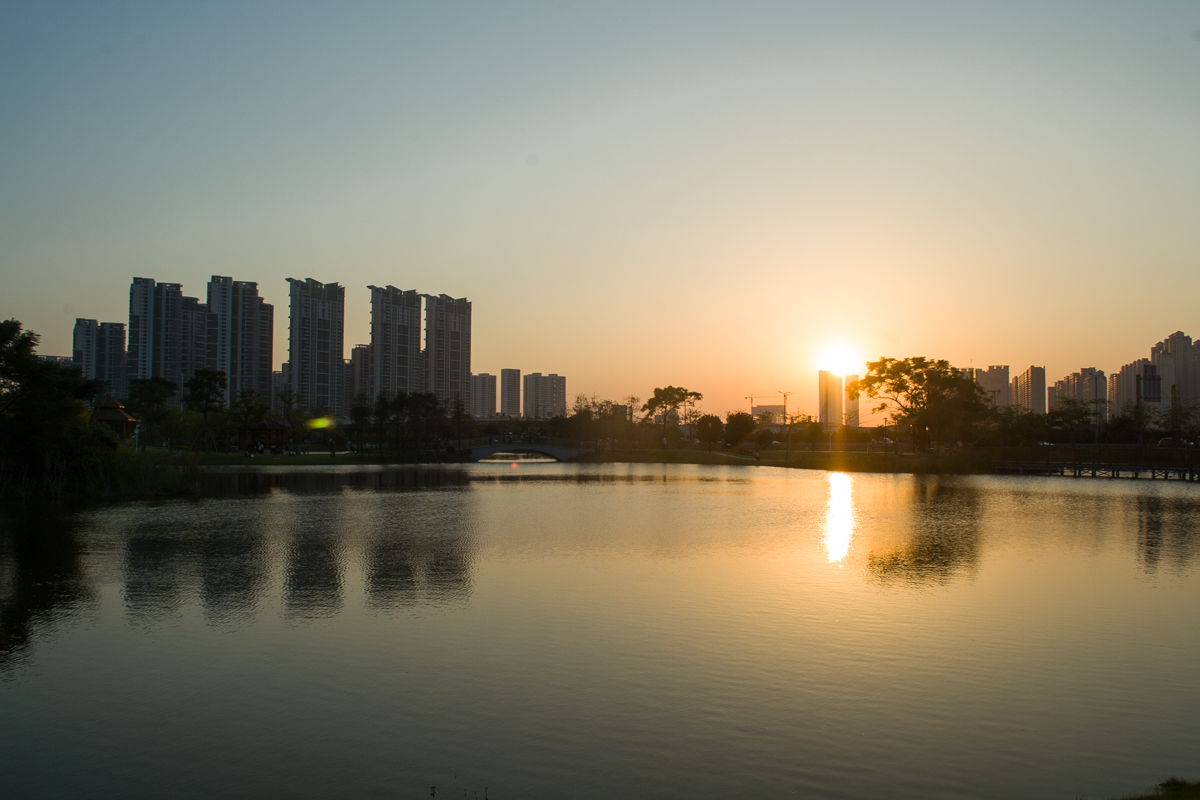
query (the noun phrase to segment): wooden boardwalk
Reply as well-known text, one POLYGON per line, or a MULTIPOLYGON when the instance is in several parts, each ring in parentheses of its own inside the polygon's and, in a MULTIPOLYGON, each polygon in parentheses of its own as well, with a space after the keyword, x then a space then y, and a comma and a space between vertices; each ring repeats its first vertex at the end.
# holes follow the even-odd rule
POLYGON ((1166 465, 1119 463, 1044 462, 1036 461, 1001 461, 993 463, 993 473, 998 474, 1050 475, 1080 478, 1139 479, 1137 478, 1172 480, 1179 480, 1187 482, 1200 482, 1200 466, 1190 465, 1166 465))

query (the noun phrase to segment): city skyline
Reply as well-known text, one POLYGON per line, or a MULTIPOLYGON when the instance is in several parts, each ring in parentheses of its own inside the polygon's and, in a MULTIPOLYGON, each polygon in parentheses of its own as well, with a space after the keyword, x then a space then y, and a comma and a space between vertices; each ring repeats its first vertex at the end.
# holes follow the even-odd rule
MULTIPOLYGON (((284 27, 271 7, 187 8, 76 6, 65 16, 36 4, 5 6, 0 33, 0 96, 8 113, 0 190, 0 312, 43 334, 44 352, 68 355, 74 318, 122 321, 128 275, 157 275, 194 287, 215 273, 251 276, 278 310, 284 308, 284 280, 300 273, 352 286, 431 285, 476 302, 474 366, 495 374, 513 355, 572 376, 573 390, 612 398, 666 384, 701 387, 713 410, 742 407, 747 393, 783 388, 814 413, 819 352, 831 342, 851 342, 865 357, 927 355, 964 367, 1040 365, 1051 381, 1090 365, 1114 371, 1173 330, 1195 330, 1200 162, 1193 135, 1200 126, 1200 9, 1192 3, 1158 3, 1152 13, 1119 4, 990 7, 943 4, 794 6, 695 4, 685 14, 670 6, 437 8, 371 7, 346 16, 320 5, 293 5, 284 27), (1064 335, 1061 320, 1100 320, 1082 335, 1064 335)), ((345 330, 346 346, 370 341, 356 288, 345 330)), ((286 359, 288 319, 277 312, 273 327, 273 369, 286 359)))
MULTIPOLYGON (((129 289, 128 341, 125 361, 115 369, 116 337, 124 344, 126 324, 76 317, 72 330, 72 353, 64 357, 41 348, 41 355, 76 365, 86 377, 115 378, 114 387, 150 375, 177 376, 181 385, 197 369, 214 369, 235 375, 225 401, 230 402, 242 388, 255 389, 275 408, 279 389, 290 388, 306 407, 332 408, 337 414, 348 415, 352 396, 428 392, 450 405, 461 394, 470 413, 483 408, 473 395, 476 385, 491 395, 493 412, 501 417, 528 416, 520 368, 501 368, 498 375, 472 372, 472 302, 464 299, 371 285, 371 343, 344 344, 345 288, 336 282, 289 278, 288 360, 269 371, 261 353, 270 348, 274 306, 261 297, 257 282, 212 275, 208 283, 208 303, 183 295, 183 285, 134 276, 129 289)), ((1150 402, 1158 408, 1174 403, 1200 407, 1200 344, 1180 329, 1149 347, 1149 358, 1138 358, 1110 370, 1084 366, 1056 381, 1049 377, 1046 368, 1035 364, 1010 378, 1010 365, 964 368, 995 406, 1016 405, 1039 414, 1055 409, 1061 397, 1093 403, 1105 400, 1104 415, 1117 415, 1130 402, 1143 399, 1140 381, 1152 381, 1150 402)), ((804 399, 799 397, 792 414, 809 414, 828 427, 836 418, 851 427, 884 423, 883 416, 846 392, 864 361, 856 347, 844 341, 828 342, 816 356, 818 389, 811 414, 804 399)), ((542 388, 541 372, 523 376, 525 386, 535 376, 536 393, 554 393, 554 401, 536 400, 537 418, 546 418, 543 407, 565 411, 571 405, 564 386, 542 388)))

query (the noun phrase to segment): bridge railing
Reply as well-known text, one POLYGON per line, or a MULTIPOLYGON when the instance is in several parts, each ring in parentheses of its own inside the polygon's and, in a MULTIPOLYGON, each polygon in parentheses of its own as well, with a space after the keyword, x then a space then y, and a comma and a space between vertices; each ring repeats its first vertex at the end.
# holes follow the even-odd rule
POLYGON ((463 447, 468 448, 500 446, 511 446, 516 449, 526 446, 535 446, 539 445, 578 450, 588 450, 593 449, 592 443, 576 440, 534 435, 495 435, 484 437, 477 437, 463 440, 463 447))

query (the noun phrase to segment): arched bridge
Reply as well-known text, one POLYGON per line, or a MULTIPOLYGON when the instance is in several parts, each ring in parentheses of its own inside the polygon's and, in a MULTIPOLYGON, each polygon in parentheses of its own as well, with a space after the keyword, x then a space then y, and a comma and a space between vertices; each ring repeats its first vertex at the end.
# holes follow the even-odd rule
POLYGON ((551 439, 544 439, 532 442, 517 441, 505 442, 499 439, 478 439, 470 442, 470 460, 477 461, 502 453, 527 453, 541 455, 560 461, 567 461, 585 453, 591 452, 590 448, 584 448, 580 442, 551 439))

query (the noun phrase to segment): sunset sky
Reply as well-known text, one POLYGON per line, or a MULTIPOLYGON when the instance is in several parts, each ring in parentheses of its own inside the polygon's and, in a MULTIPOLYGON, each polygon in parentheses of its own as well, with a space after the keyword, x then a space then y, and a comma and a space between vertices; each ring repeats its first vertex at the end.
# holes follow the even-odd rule
POLYGON ((178 282, 201 299, 212 273, 253 281, 276 308, 275 361, 287 357, 287 276, 346 284, 346 345, 368 342, 369 283, 472 299, 474 372, 507 368, 567 374, 568 390, 616 398, 672 383, 705 393, 705 410, 721 413, 778 390, 794 391, 789 406, 816 413, 817 353, 839 341, 865 357, 927 355, 969 366, 1045 364, 1050 382, 1085 365, 1112 371, 1177 329, 1200 337, 1200 2, 1171 3, 360 3, 6 3, 0 6, 0 318, 15 317, 43 336, 42 353, 68 354, 74 317, 126 322, 131 276, 178 282))

